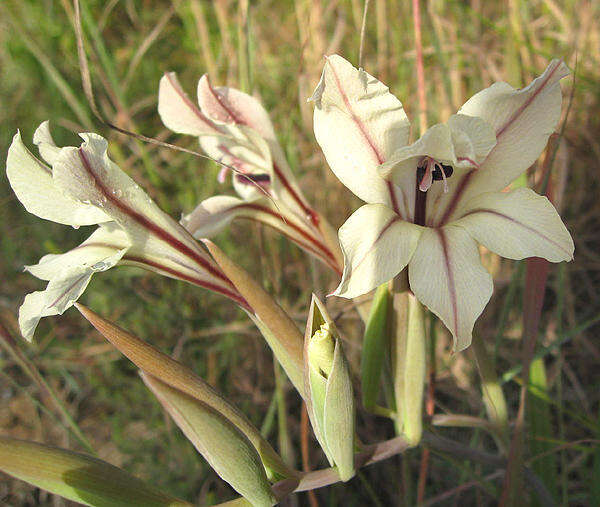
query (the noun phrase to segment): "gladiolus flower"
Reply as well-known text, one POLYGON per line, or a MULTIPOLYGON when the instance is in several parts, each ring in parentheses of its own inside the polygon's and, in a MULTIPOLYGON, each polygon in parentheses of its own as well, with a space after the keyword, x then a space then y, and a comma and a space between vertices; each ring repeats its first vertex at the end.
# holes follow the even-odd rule
POLYGON ((7 176, 16 195, 28 211, 42 218, 75 227, 98 224, 99 228, 79 246, 63 254, 44 256, 38 264, 25 268, 35 276, 49 282, 45 290, 27 294, 19 313, 19 324, 24 337, 30 341, 41 317, 60 314, 73 305, 84 291, 94 273, 106 270, 118 264, 134 265, 207 288, 228 297, 247 308, 244 300, 208 254, 184 228, 160 209, 138 185, 107 157, 108 142, 100 136, 92 133, 80 134, 84 141, 80 147, 57 147, 51 137, 46 121, 35 132, 34 141, 47 164, 36 158, 25 146, 18 132, 14 137, 7 156, 7 176))
POLYGON ((342 260, 336 240, 330 241, 335 234, 327 223, 309 206, 296 181, 282 149, 277 140, 273 126, 267 112, 257 99, 236 89, 225 87, 213 87, 205 74, 198 82, 198 106, 194 104, 182 89, 174 73, 166 73, 160 81, 158 110, 164 124, 174 132, 197 136, 202 150, 213 159, 225 165, 219 174, 219 181, 223 182, 229 169, 233 167, 232 178, 233 185, 240 198, 224 195, 213 196, 203 201, 190 213, 182 218, 181 223, 197 238, 211 237, 222 230, 234 219, 243 218, 258 221, 279 231, 305 250, 339 273, 342 260))
POLYGON ((518 90, 503 82, 497 83, 473 96, 446 123, 433 126, 416 142, 408 144, 410 123, 399 100, 378 80, 335 54, 327 58, 321 79, 313 95, 315 135, 333 172, 352 191, 367 204, 358 209, 338 231, 345 262, 342 282, 333 294, 349 298, 364 294, 394 277, 407 266, 410 288, 418 299, 440 318, 453 335, 455 350, 462 350, 470 344, 474 323, 491 297, 493 285, 491 277, 481 264, 477 243, 506 258, 542 257, 551 262, 571 261, 574 250, 573 241, 555 209, 547 199, 526 188, 505 192, 501 191, 534 163, 545 147, 560 118, 561 104, 560 79, 569 73, 563 61, 553 60, 542 75, 525 88, 518 90))

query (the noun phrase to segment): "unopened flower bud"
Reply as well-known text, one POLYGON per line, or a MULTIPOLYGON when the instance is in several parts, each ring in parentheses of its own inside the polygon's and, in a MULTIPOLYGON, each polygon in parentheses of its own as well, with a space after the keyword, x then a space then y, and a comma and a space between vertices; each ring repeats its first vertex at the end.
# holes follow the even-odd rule
POLYGON ((331 465, 337 467, 340 478, 344 481, 349 480, 354 474, 354 402, 349 368, 343 352, 340 338, 323 304, 313 296, 305 337, 305 360, 306 400, 308 411, 315 434, 331 465))
POLYGON ((310 366, 316 369, 325 378, 329 378, 333 364, 335 345, 335 341, 332 335, 329 324, 326 323, 321 325, 319 329, 314 333, 309 343, 308 348, 309 362, 310 366))

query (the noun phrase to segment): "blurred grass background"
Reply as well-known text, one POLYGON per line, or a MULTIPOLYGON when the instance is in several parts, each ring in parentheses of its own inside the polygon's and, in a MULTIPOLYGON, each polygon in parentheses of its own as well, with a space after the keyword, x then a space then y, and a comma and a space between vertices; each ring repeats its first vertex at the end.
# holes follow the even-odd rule
MULTIPOLYGON (((530 457, 559 503, 566 505, 593 505, 600 501, 600 397, 598 322, 600 315, 600 84, 600 1, 512 0, 501 2, 428 0, 421 2, 429 124, 447 119, 471 94, 500 79, 519 87, 529 83, 553 57, 562 57, 578 75, 563 82, 565 112, 571 95, 573 99, 562 137, 553 141, 555 186, 562 192, 562 215, 576 242, 575 262, 551 267, 538 351, 545 359, 533 370, 537 383, 527 433, 530 457)), ((162 125, 156 111, 158 82, 164 71, 176 70, 184 87, 193 98, 198 77, 208 71, 214 84, 227 84, 261 96, 306 196, 338 227, 359 203, 329 172, 312 134, 312 106, 306 102, 319 78, 325 54, 338 52, 357 65, 364 3, 358 0, 218 0, 214 1, 82 0, 83 25, 98 103, 106 116, 125 128, 194 148, 194 139, 170 134, 162 125)), ((79 143, 71 132, 94 130, 109 138, 112 158, 149 192, 163 209, 176 217, 210 195, 233 191, 216 183, 217 165, 175 152, 143 144, 106 129, 93 118, 81 88, 73 24, 73 7, 69 0, 6 0, 0 3, 0 147, 3 163, 12 137, 19 128, 27 145, 38 123, 50 118, 58 145, 79 143)), ((235 495, 207 466, 151 397, 131 366, 72 309, 62 317, 42 320, 34 344, 17 343, 26 359, 44 376, 99 456, 183 498, 206 505, 235 495)), ((224 299, 194 287, 129 268, 119 268, 95 277, 81 301, 194 368, 235 403, 281 448, 292 444, 292 458, 299 464, 299 400, 290 390, 285 405, 277 404, 271 355, 249 320, 224 299)), ((16 312, 25 294, 43 287, 43 283, 21 272, 23 265, 35 263, 43 254, 62 252, 80 243, 91 231, 55 225, 28 214, 13 195, 3 172, 0 178, 0 320, 17 336, 16 312)), ((302 325, 312 290, 324 296, 338 283, 334 276, 283 239, 248 222, 239 222, 217 238, 219 244, 267 286, 302 325)), ((418 133, 415 62, 410 2, 372 0, 368 10, 363 67, 388 85, 402 101, 418 133)), ((0 355, 0 433, 84 450, 52 403, 5 348, 0 355)), ((490 345, 500 376, 520 366, 523 264, 490 258, 485 258, 495 275, 495 293, 477 327, 476 337, 490 345)), ((415 451, 367 469, 349 483, 316 492, 320 505, 413 505, 420 453, 415 451)), ((426 505, 494 505, 502 483, 477 465, 434 454, 425 495, 426 505)), ((483 414, 477 370, 470 352, 450 356, 447 336, 438 330, 436 412, 483 414)), ((64 505, 64 501, 4 476, 0 478, 0 501, 9 505, 64 505)), ((342 300, 327 300, 334 314, 341 313, 351 359, 358 365, 363 324, 342 300)), ((359 415, 360 436, 368 442, 390 437, 394 428, 383 419, 359 415)), ((490 448, 488 438, 471 430, 445 430, 441 433, 475 447, 490 448)), ((506 392, 513 418, 518 404, 519 377, 507 375, 506 392)), ((323 456, 313 447, 311 466, 324 466, 323 456)), ((533 185, 540 171, 531 169, 528 182, 533 185)), ((305 495, 298 496, 299 505, 309 504, 305 495)))

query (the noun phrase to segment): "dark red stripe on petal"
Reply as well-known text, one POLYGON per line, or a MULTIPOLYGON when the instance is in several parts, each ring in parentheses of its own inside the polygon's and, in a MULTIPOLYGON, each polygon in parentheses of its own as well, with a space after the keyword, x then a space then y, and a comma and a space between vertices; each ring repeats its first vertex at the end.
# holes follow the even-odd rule
POLYGON ((49 305, 48 308, 52 308, 53 307, 69 292, 79 283, 86 277, 90 275, 86 273, 76 278, 77 279, 59 295, 58 298, 49 305))
POLYGON ((462 178, 458 184, 450 202, 447 207, 438 225, 442 226, 445 225, 451 215, 455 210, 475 171, 473 170, 461 176, 462 178))
MULTIPOLYGON (((377 161, 378 165, 382 164, 386 161, 385 157, 369 134, 364 123, 355 113, 348 97, 342 86, 341 82, 332 64, 330 66, 331 70, 339 92, 352 119, 358 128, 361 134, 371 149, 377 161)), ((393 185, 389 180, 387 183, 391 203, 395 212, 399 214, 398 204, 393 185)))
MULTIPOLYGON (((496 135, 497 143, 488 155, 488 159, 492 152, 497 148, 500 143, 498 141, 506 131, 518 118, 541 92, 547 85, 549 81, 560 66, 560 61, 548 74, 548 75, 535 91, 517 110, 501 128, 496 131, 496 135)), ((473 171, 471 171, 464 176, 459 185, 439 224, 440 225, 444 225, 450 216, 455 210, 464 193, 470 182, 473 171)))
POLYGON ((516 225, 521 227, 525 229, 531 233, 539 236, 555 246, 560 250, 571 256, 571 253, 563 247, 557 242, 534 228, 525 224, 514 218, 502 213, 492 209, 482 208, 477 208, 479 209, 474 209, 464 214, 461 218, 467 217, 467 216, 479 213, 486 213, 494 215, 507 220, 516 225))
POLYGON ((122 201, 106 187, 103 181, 97 176, 87 158, 82 148, 77 149, 83 166, 93 180, 97 188, 105 198, 118 208, 123 213, 148 230, 153 234, 172 247, 193 260, 209 273, 217 278, 221 279, 230 284, 228 278, 219 270, 215 267, 210 265, 209 261, 203 257, 199 252, 195 251, 187 245, 137 211, 133 209, 127 204, 122 201))
POLYGON ((356 271, 365 260, 369 254, 375 247, 392 225, 401 220, 401 216, 396 216, 389 220, 389 221, 382 229, 373 243, 371 247, 365 254, 361 260, 355 265, 354 270, 356 271))
POLYGON ((503 134, 516 120, 523 112, 533 101, 545 87, 556 71, 560 66, 560 62, 558 62, 554 68, 548 73, 548 75, 540 85, 534 92, 519 108, 511 117, 506 124, 501 127, 496 133, 496 139, 500 138, 503 134))
POLYGON ((156 262, 140 257, 125 255, 122 260, 148 267, 157 269, 170 275, 175 278, 183 280, 193 284, 210 290, 214 292, 219 293, 227 297, 246 309, 251 310, 250 306, 242 296, 237 292, 199 278, 196 278, 156 262))
POLYGON ((342 86, 341 82, 333 65, 329 65, 338 89, 346 107, 351 116, 352 119, 359 129, 362 135, 373 152, 377 160, 378 164, 382 164, 385 162, 385 158, 367 131, 363 121, 356 115, 350 103, 348 96, 342 86))
POLYGON ((452 271, 450 254, 446 234, 441 227, 434 229, 437 234, 442 247, 444 266, 446 272, 450 302, 452 308, 453 320, 453 333, 456 337, 458 334, 458 309, 457 296, 453 271, 452 271))
POLYGON ((200 109, 195 105, 181 87, 179 83, 174 79, 172 77, 171 73, 165 73, 165 76, 171 85, 179 96, 185 103, 194 114, 209 128, 214 130, 218 132, 222 132, 221 128, 202 113, 200 109))
MULTIPOLYGON (((256 204, 248 203, 243 203, 231 209, 239 209, 243 208, 256 210, 275 217, 281 220, 284 226, 290 227, 318 249, 320 251, 317 252, 309 247, 307 248, 316 253, 320 252, 333 262, 335 267, 337 264, 335 258, 327 246, 297 225, 290 221, 282 219, 281 215, 268 208, 256 204)), ((339 271, 336 266, 336 271, 339 271)))
POLYGON ((251 126, 250 123, 240 116, 230 107, 228 103, 224 101, 223 97, 217 93, 210 82, 208 75, 206 76, 207 87, 211 95, 214 99, 221 107, 231 119, 232 122, 242 125, 251 126))
POLYGON ((286 190, 292 197, 297 204, 298 204, 314 226, 318 228, 319 222, 319 218, 316 212, 309 207, 295 190, 289 182, 281 170, 275 162, 273 162, 273 168, 274 172, 281 182, 281 183, 286 190))

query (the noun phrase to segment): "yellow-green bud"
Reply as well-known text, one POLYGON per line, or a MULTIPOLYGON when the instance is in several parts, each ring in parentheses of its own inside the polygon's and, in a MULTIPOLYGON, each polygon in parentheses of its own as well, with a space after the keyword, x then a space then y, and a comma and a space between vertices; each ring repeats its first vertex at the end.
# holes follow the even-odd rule
POLYGON ((320 327, 313 335, 308 346, 308 354, 310 366, 316 369, 323 377, 328 378, 331 372, 333 362, 335 346, 335 340, 331 332, 329 323, 323 323, 320 327))

